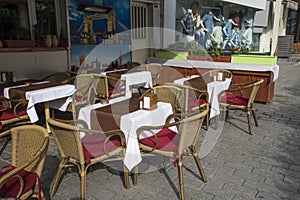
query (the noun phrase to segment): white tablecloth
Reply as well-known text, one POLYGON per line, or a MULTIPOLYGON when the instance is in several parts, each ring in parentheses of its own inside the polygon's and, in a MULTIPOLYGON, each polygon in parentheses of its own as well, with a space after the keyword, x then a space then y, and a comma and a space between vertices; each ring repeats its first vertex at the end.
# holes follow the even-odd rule
POLYGON ((178 84, 182 84, 183 85, 185 81, 189 80, 193 78, 199 77, 199 75, 193 75, 189 78, 185 77, 178 79, 174 80, 174 83, 178 84))
POLYGON ((220 114, 219 103, 218 95, 223 91, 228 89, 231 82, 231 79, 227 77, 225 81, 214 81, 207 84, 207 91, 209 96, 210 112, 210 118, 212 118, 220 114))
MULTIPOLYGON (((119 97, 112 99, 110 99, 108 104, 103 104, 99 103, 91 105, 81 108, 78 115, 78 119, 81 120, 85 121, 89 127, 90 128, 91 128, 90 125, 91 120, 90 118, 90 114, 92 110, 105 106, 122 101, 126 100, 128 98, 121 96, 123 97, 119 97)), ((81 138, 86 134, 82 133, 81 133, 81 138)))
MULTIPOLYGON (((35 104, 40 103, 48 102, 62 98, 68 97, 72 95, 75 91, 75 86, 70 84, 64 84, 66 85, 62 85, 35 90, 29 91, 25 93, 25 98, 28 100, 27 113, 32 123, 36 122, 39 119, 34 106, 35 104)), ((65 108, 67 107, 65 106, 61 106, 65 108)))
MULTIPOLYGON (((3 93, 4 97, 9 98, 9 89, 14 88, 23 87, 26 85, 24 84, 20 85, 17 85, 4 88, 3 93)), ((32 85, 41 84, 50 82, 48 81, 44 81, 40 82, 36 82, 30 84, 32 85)))
MULTIPOLYGON (((124 163, 129 170, 136 166, 137 164, 141 162, 142 158, 141 159, 140 151, 137 139, 136 131, 139 127, 148 125, 155 126, 164 125, 167 117, 172 114, 172 108, 171 104, 162 102, 157 102, 157 109, 151 111, 143 110, 138 110, 134 112, 121 116, 120 124, 120 128, 123 132, 125 136, 126 140, 126 153, 124 159, 124 163)), ((147 137, 150 135, 146 136, 143 137, 147 137)))
POLYGON ((131 92, 130 88, 131 86, 143 84, 144 87, 147 88, 152 88, 152 80, 151 73, 147 71, 142 71, 140 72, 134 72, 123 74, 121 76, 121 80, 125 81, 125 89, 126 93, 125 96, 129 98, 131 97, 131 92))
MULTIPOLYGON (((100 73, 103 75, 108 75, 106 74, 111 73, 116 72, 116 71, 112 71, 114 70, 110 71, 105 71, 100 73)), ((118 70, 117 70, 117 72, 122 71, 125 71, 129 69, 120 69, 118 70)))

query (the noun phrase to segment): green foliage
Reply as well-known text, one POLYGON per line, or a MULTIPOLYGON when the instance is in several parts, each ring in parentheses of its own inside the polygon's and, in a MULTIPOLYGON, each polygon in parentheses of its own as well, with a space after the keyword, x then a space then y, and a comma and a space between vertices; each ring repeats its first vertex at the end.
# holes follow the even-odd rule
POLYGON ((192 43, 180 43, 170 44, 166 50, 171 51, 181 51, 188 52, 189 55, 208 55, 206 51, 206 50, 199 48, 199 47, 198 43, 194 42, 190 42, 192 43))

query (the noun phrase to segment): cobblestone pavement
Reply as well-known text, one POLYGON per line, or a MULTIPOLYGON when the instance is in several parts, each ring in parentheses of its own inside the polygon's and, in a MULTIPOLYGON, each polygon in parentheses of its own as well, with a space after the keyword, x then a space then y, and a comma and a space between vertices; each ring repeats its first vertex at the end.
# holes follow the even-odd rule
MULTIPOLYGON (((228 199, 268 199, 272 200, 281 199, 300 199, 300 108, 300 83, 299 78, 300 64, 287 62, 279 60, 280 70, 279 80, 275 83, 275 95, 272 102, 267 104, 256 103, 255 106, 260 126, 255 128, 253 121, 253 135, 246 134, 247 126, 245 113, 236 111, 230 113, 229 121, 225 122, 220 137, 210 153, 201 159, 208 180, 205 184, 200 177, 193 159, 188 157, 184 159, 184 186, 186 199, 207 199, 211 200, 228 199)), ((138 186, 131 185, 131 189, 124 189, 122 178, 101 165, 94 167, 92 172, 87 177, 87 199, 144 199, 178 199, 178 184, 177 169, 170 163, 165 170, 154 170, 148 173, 141 173, 138 178, 138 186)), ((79 176, 73 171, 68 171, 63 178, 55 196, 53 200, 72 200, 79 199, 80 189, 79 176)), ((55 144, 52 139, 48 152, 42 176, 42 189, 49 200, 49 189, 59 162, 59 158, 55 144)), ((9 156, 7 150, 1 157, 1 165, 9 156)), ((200 142, 208 132, 203 129, 200 142)))

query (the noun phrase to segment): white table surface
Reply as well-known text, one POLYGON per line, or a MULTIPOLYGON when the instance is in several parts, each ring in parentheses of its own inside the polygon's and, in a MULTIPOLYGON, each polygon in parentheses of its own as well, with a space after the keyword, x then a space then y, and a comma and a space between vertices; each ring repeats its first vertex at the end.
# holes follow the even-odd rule
MULTIPOLYGON (((121 96, 123 97, 119 97, 111 99, 110 99, 108 104, 104 104, 98 103, 84 107, 79 110, 78 119, 81 120, 85 121, 89 127, 90 128, 91 128, 90 125, 91 121, 90 116, 92 114, 90 114, 92 110, 105 106, 122 101, 123 101, 129 98, 125 97, 121 96)), ((82 133, 81 133, 81 138, 86 134, 82 133)))
MULTIPOLYGON (((136 130, 142 126, 155 126, 164 125, 166 120, 168 116, 172 114, 172 107, 170 103, 158 102, 157 105, 157 109, 149 111, 147 110, 138 110, 134 112, 126 114, 121 117, 120 124, 120 128, 123 132, 125 136, 126 140, 126 151, 124 159, 124 163, 129 170, 130 170, 142 161, 142 160, 137 138, 136 130)), ((141 138, 152 136, 150 135, 141 135, 141 138)))
POLYGON ((64 84, 66 85, 62 85, 40 89, 25 92, 25 98, 28 100, 27 113, 32 123, 36 122, 39 118, 36 112, 34 105, 38 103, 42 103, 49 102, 54 100, 71 96, 75 91, 75 86, 70 84, 64 84))
POLYGON ((129 98, 130 98, 132 94, 131 93, 131 89, 130 91, 131 86, 143 84, 145 88, 152 88, 152 80, 151 73, 148 71, 141 71, 139 72, 134 72, 122 74, 120 80, 125 81, 125 92, 126 92, 125 96, 129 98))

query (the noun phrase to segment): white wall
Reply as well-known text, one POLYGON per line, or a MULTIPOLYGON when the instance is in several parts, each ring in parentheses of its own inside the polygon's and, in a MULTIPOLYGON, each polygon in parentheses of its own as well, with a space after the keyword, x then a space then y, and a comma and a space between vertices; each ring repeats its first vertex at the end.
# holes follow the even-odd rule
POLYGON ((53 51, 19 52, 0 52, 0 71, 12 71, 17 80, 28 78, 40 79, 46 75, 54 72, 61 71, 68 71, 67 50, 62 50, 60 51, 53 51))

